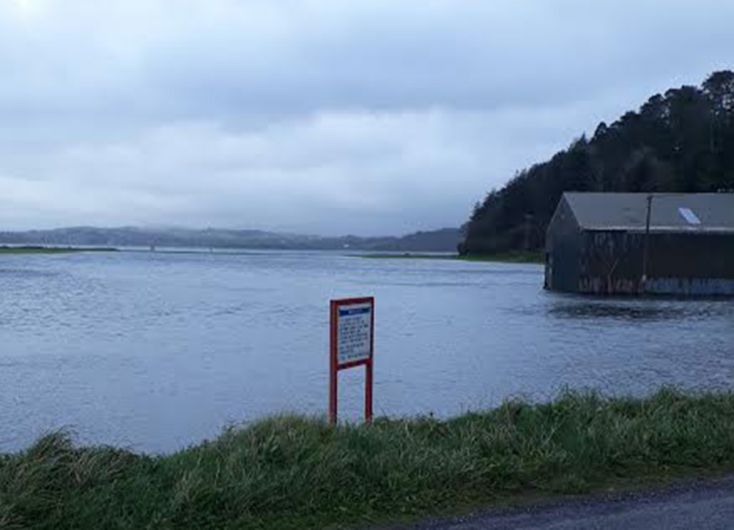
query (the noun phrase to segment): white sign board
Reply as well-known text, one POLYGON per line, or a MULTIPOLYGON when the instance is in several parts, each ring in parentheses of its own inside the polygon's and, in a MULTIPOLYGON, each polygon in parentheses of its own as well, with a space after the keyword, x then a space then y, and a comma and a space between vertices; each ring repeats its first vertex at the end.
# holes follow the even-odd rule
POLYGON ((337 342, 337 363, 342 364, 367 359, 371 357, 372 341, 372 317, 373 305, 368 302, 338 306, 337 342))

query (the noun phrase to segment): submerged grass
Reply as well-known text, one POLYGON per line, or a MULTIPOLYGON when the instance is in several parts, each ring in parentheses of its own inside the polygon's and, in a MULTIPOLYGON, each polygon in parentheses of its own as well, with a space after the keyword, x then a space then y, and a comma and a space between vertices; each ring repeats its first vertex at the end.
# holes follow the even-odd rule
POLYGON ((397 253, 371 253, 354 255, 357 257, 372 259, 417 259, 450 260, 484 262, 530 263, 543 263, 543 257, 541 253, 528 251, 513 251, 493 254, 466 255, 450 254, 413 253, 409 252, 397 253))
POLYGON ((76 247, 57 247, 35 246, 0 246, 0 255, 5 254, 53 254, 77 252, 108 252, 115 251, 118 250, 114 248, 92 247, 88 248, 76 247))
POLYGON ((530 251, 508 251, 506 252, 491 254, 475 254, 462 255, 457 258, 458 259, 466 261, 491 261, 498 262, 521 263, 544 263, 544 258, 542 252, 530 251))
POLYGON ((229 429, 216 439, 170 455, 147 456, 107 447, 78 448, 62 433, 47 435, 22 453, 0 456, 0 528, 320 528, 398 520, 478 505, 523 495, 577 493, 607 486, 621 479, 661 478, 734 469, 734 393, 688 394, 665 388, 647 399, 610 399, 595 393, 565 392, 551 403, 538 405, 513 400, 487 412, 469 414, 446 421, 429 418, 405 420, 378 419, 371 427, 347 425, 331 428, 324 421, 293 416, 269 418, 240 429, 229 429))

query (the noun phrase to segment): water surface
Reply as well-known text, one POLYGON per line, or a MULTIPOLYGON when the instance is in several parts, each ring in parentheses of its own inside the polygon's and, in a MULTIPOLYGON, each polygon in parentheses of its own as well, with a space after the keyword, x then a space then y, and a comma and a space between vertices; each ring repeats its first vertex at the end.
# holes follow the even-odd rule
MULTIPOLYGON (((70 428, 80 441, 112 444, 148 451, 171 451, 216 435, 226 425, 284 411, 322 414, 326 410, 328 363, 328 300, 333 297, 376 296, 375 411, 387 415, 435 414, 447 416, 496 404, 509 395, 548 400, 563 386, 596 388, 615 394, 645 394, 663 384, 716 389, 734 387, 734 301, 597 299, 543 292, 541 265, 473 263, 445 260, 395 260, 367 259, 324 252, 255 252, 239 254, 120 252, 53 255, 1 255, 0 261, 0 451, 23 449, 43 432, 62 427, 70 428)), ((341 373, 340 415, 356 421, 362 408, 362 372, 357 369, 341 373)))

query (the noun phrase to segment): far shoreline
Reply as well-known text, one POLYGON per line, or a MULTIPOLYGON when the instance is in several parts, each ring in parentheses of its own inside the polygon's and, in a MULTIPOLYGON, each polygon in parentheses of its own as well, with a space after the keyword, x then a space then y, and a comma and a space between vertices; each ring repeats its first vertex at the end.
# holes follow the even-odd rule
POLYGON ((214 248, 206 247, 186 248, 164 247, 141 248, 133 247, 127 248, 105 247, 26 245, 0 245, 0 255, 26 255, 31 254, 46 255, 91 252, 137 252, 182 253, 247 254, 260 251, 304 251, 308 252, 321 250, 354 258, 388 260, 435 260, 474 262, 517 263, 536 264, 544 262, 541 252, 523 251, 511 251, 489 254, 474 254, 462 255, 457 253, 437 251, 376 251, 353 249, 351 253, 345 254, 346 249, 303 249, 248 247, 241 248, 219 247, 214 248))
POLYGON ((397 251, 393 253, 388 252, 355 254, 351 256, 370 259, 411 259, 434 260, 451 260, 471 262, 490 262, 513 263, 543 263, 543 257, 540 252, 524 251, 512 251, 490 254, 475 254, 463 255, 455 253, 405 252, 397 251))
POLYGON ((64 247, 31 245, 33 246, 24 245, 22 246, 0 246, 0 255, 9 254, 9 255, 22 254, 59 254, 85 252, 115 252, 119 249, 110 247, 64 247))

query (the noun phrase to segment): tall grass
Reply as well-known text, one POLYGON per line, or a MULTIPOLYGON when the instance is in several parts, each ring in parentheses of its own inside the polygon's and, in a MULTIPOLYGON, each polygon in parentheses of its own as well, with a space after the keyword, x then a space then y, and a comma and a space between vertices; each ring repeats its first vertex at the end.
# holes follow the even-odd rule
POLYGON ((440 421, 435 419, 379 420, 370 427, 345 425, 334 429, 321 420, 291 416, 275 417, 238 429, 229 429, 216 439, 167 456, 146 456, 106 447, 76 448, 65 434, 50 434, 24 452, 0 457, 0 528, 313 528, 380 522, 464 507, 520 494, 581 492, 609 484, 620 478, 658 477, 734 469, 734 393, 688 395, 666 388, 646 399, 609 399, 594 393, 565 392, 551 403, 534 405, 512 400, 493 410, 440 421))

